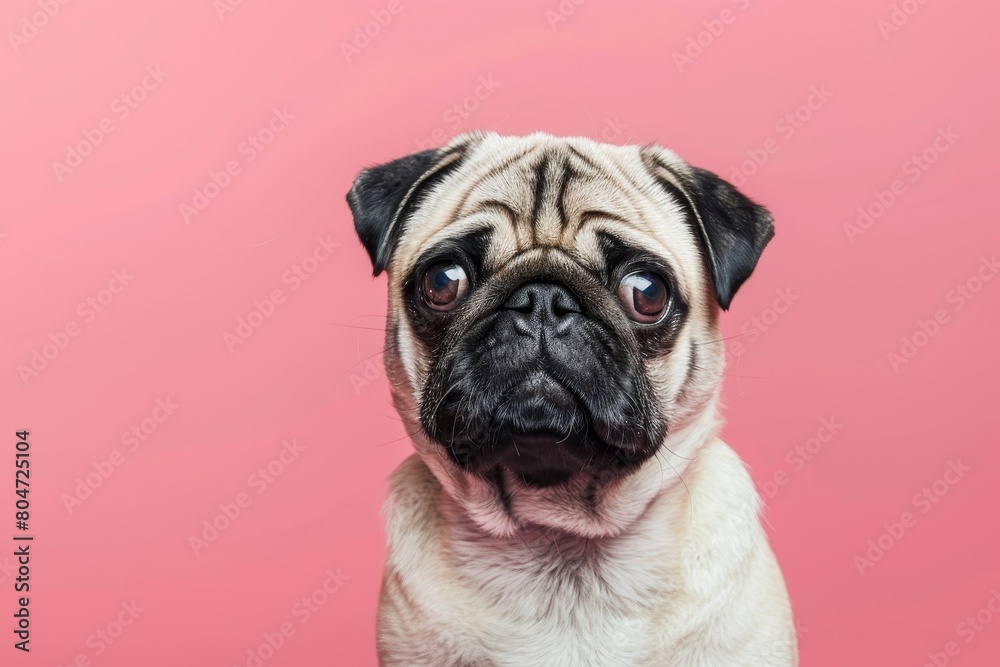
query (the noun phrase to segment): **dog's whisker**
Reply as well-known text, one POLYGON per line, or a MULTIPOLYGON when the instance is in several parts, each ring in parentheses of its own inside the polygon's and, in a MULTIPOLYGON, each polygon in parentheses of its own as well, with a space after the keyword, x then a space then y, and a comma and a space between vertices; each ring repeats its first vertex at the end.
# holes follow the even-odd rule
POLYGON ((662 462, 658 453, 653 457, 657 460, 660 472, 660 478, 659 489, 662 491, 664 487, 664 474, 662 462))
POLYGON ((696 341, 692 342, 692 345, 697 346, 710 344, 714 344, 722 342, 744 336, 749 335, 749 332, 745 333, 741 333, 735 334, 717 339, 708 341, 696 341))
POLYGON ((677 470, 669 460, 665 458, 660 459, 669 466, 684 487, 690 499, 690 491, 683 476, 677 470))
POLYGON ((410 432, 404 428, 406 435, 400 437, 390 441, 373 446, 376 447, 381 447, 398 442, 405 439, 411 439, 415 437, 417 432, 410 432))
POLYGON ((366 327, 354 325, 339 323, 332 323, 328 322, 324 325, 363 330, 376 331, 384 333, 387 331, 383 328, 366 327))
POLYGON ((390 349, 384 348, 359 360, 355 363, 348 367, 346 371, 338 377, 338 382, 343 380, 353 369, 376 356, 387 353, 390 349))

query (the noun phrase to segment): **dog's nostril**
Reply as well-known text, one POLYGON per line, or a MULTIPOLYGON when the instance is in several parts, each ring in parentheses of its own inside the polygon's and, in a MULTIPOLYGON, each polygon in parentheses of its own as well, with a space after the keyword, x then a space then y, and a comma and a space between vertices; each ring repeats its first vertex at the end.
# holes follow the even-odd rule
POLYGON ((525 314, 531 313, 535 305, 535 298, 533 292, 522 290, 518 290, 509 298, 505 304, 506 309, 511 310, 525 314))
POLYGON ((559 284, 534 282, 522 285, 509 297, 505 304, 505 308, 544 322, 552 322, 564 320, 569 315, 582 312, 581 305, 569 289, 559 284))
POLYGON ((557 293, 552 301, 551 306, 552 312, 558 316, 564 316, 573 313, 580 313, 581 309, 579 303, 571 296, 567 293, 557 293))

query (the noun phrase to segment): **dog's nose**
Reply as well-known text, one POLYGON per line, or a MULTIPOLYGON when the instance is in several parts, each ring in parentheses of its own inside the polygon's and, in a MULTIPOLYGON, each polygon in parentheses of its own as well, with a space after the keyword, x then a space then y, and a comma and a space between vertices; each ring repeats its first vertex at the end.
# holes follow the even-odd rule
POLYGON ((573 323, 574 317, 582 312, 581 305, 573 293, 567 288, 559 284, 542 282, 531 282, 520 286, 505 302, 505 309, 512 311, 515 330, 525 335, 533 335, 545 328, 551 328, 558 334, 565 333, 573 323))

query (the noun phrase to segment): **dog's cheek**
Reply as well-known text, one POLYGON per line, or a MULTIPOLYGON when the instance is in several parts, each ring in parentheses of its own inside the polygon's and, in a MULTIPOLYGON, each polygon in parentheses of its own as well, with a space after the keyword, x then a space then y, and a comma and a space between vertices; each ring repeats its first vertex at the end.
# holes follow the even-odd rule
POLYGON ((645 362, 646 374, 652 391, 653 399, 657 404, 658 411, 661 418, 669 422, 675 411, 675 404, 683 378, 678 379, 677 365, 674 351, 645 362))
POLYGON ((425 346, 413 332, 405 316, 401 316, 398 304, 394 304, 386 339, 386 365, 389 382, 394 392, 406 388, 414 399, 415 404, 419 406, 429 370, 429 353, 425 346))
POLYGON ((725 362, 725 349, 717 319, 703 317, 691 322, 688 334, 688 345, 689 355, 686 361, 687 367, 683 371, 685 375, 682 386, 676 400, 679 417, 685 418, 708 409, 720 392, 725 362))
POLYGON ((702 383, 701 373, 702 369, 703 352, 696 339, 694 332, 698 327, 696 322, 689 320, 678 334, 669 349, 646 362, 647 375, 661 414, 669 423, 684 417, 689 413, 698 394, 697 389, 702 383))

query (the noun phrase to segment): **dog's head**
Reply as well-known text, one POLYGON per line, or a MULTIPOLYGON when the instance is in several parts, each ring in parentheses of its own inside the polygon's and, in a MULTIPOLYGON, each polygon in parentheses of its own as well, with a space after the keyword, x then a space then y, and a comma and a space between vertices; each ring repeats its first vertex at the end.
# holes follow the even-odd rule
POLYGON ((605 145, 581 138, 511 137, 477 134, 459 136, 443 149, 422 152, 362 171, 347 197, 358 233, 373 262, 375 274, 390 274, 386 359, 395 402, 418 451, 450 495, 485 528, 501 535, 528 521, 593 536, 620 532, 658 490, 676 481, 675 472, 713 432, 724 356, 717 317, 753 270, 773 231, 769 214, 712 173, 691 167, 665 148, 605 145))

